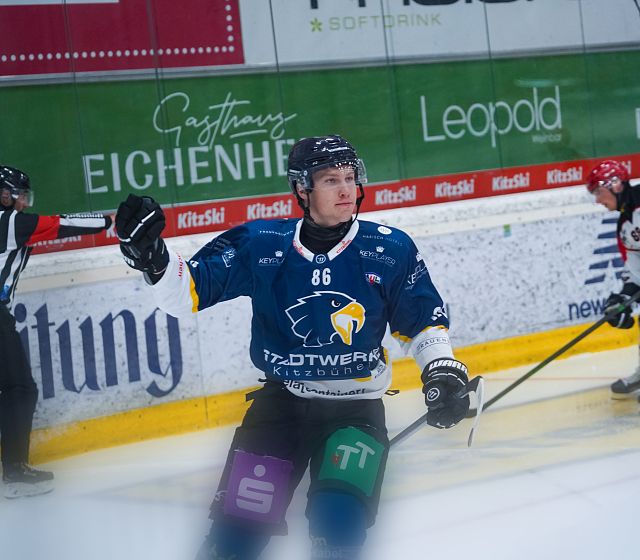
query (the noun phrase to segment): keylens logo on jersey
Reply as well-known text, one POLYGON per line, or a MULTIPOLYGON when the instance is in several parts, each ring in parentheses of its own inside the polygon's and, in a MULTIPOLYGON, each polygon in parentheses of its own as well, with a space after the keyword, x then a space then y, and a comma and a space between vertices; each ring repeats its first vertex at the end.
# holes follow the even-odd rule
POLYGON ((327 291, 316 291, 312 295, 297 299, 298 303, 284 310, 292 323, 291 328, 295 335, 303 339, 305 347, 318 347, 332 344, 337 336, 344 344, 351 345, 353 334, 361 330, 365 322, 365 311, 364 307, 348 295, 339 292, 327 291))
POLYGON ((279 200, 269 205, 262 203, 249 204, 247 207, 247 220, 262 219, 267 219, 283 217, 290 217, 292 214, 293 208, 291 200, 279 200))

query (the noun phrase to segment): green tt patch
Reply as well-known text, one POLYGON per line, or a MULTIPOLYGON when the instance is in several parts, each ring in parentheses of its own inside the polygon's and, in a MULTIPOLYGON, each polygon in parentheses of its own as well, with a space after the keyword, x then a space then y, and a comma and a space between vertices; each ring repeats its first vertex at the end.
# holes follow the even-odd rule
POLYGON ((384 446, 373 437, 354 427, 348 427, 336 431, 326 442, 324 455, 319 474, 319 481, 328 479, 344 481, 358 488, 367 496, 372 496, 384 452, 384 446))

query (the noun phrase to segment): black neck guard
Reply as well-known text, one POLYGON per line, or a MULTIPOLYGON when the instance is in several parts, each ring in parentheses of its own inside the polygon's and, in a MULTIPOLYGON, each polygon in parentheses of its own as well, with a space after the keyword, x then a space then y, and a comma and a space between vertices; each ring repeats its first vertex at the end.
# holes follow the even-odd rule
POLYGON ((615 193, 617 204, 617 210, 623 215, 628 214, 629 218, 633 212, 640 204, 640 191, 636 187, 632 187, 628 181, 625 180, 623 190, 619 193, 615 193))
POLYGON ((324 227, 317 224, 308 213, 305 213, 300 233, 300 239, 303 245, 315 254, 322 254, 326 253, 336 245, 339 241, 343 239, 351 227, 353 220, 341 223, 335 226, 328 227, 324 227))

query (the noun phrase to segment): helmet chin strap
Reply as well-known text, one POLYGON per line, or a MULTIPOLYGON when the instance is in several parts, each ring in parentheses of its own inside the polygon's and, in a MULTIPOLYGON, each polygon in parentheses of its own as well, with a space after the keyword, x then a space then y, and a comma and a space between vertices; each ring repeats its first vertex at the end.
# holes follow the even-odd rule
POLYGON ((357 183, 359 188, 359 193, 360 193, 356 201, 356 213, 354 218, 353 219, 354 222, 358 217, 360 210, 360 208, 365 196, 364 189, 362 183, 357 183))

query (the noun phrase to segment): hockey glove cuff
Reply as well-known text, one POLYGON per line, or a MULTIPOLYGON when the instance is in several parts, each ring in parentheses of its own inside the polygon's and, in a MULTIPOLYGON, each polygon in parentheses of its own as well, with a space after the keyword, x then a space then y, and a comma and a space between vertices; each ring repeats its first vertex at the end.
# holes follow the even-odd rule
POLYGON ((119 205, 115 220, 116 231, 120 243, 134 247, 138 252, 142 252, 154 243, 160 236, 165 226, 166 221, 161 206, 150 197, 141 197, 130 194, 126 200, 119 205))
POLYGON ((622 293, 612 293, 607 299, 605 303, 605 316, 609 324, 615 328, 628 329, 632 327, 634 323, 631 306, 627 307, 621 311, 618 310, 620 305, 625 303, 640 289, 637 285, 629 283, 624 285, 622 293))
POLYGON ((465 418, 470 406, 470 402, 467 390, 468 378, 468 370, 464 364, 452 358, 445 358, 432 361, 425 368, 421 377, 423 384, 423 391, 428 409, 426 422, 430 425, 439 428, 450 428, 465 418))
POLYGON ((132 268, 150 274, 151 283, 155 283, 159 278, 154 279, 153 276, 161 275, 167 267, 170 259, 168 250, 162 238, 158 238, 154 243, 143 251, 139 252, 134 246, 121 243, 120 247, 125 263, 132 268))
POLYGON ((159 204, 149 197, 141 197, 130 194, 126 200, 120 204, 116 214, 115 223, 117 235, 120 242, 120 248, 126 264, 135 269, 151 274, 160 275, 167 267, 169 260, 169 255, 164 242, 160 237, 166 223, 165 216, 159 204))

